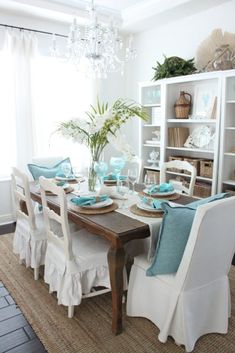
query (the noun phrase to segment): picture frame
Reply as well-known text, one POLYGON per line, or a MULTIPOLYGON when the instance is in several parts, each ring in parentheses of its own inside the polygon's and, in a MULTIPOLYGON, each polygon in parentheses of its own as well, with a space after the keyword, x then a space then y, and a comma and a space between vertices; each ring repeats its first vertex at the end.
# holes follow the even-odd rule
POLYGON ((217 94, 215 85, 214 84, 202 84, 196 86, 194 95, 193 104, 192 116, 190 117, 193 119, 211 119, 216 117, 217 94))

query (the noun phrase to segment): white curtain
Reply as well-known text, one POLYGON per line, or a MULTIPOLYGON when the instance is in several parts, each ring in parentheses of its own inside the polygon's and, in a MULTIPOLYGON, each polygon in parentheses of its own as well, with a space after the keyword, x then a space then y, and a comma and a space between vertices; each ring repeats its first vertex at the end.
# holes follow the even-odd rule
POLYGON ((32 100, 31 77, 31 71, 32 61, 37 51, 37 38, 32 32, 14 31, 9 36, 9 48, 13 56, 13 68, 15 84, 15 109, 16 131, 16 154, 17 166, 21 169, 25 169, 27 163, 32 160, 32 156, 35 154, 34 147, 33 113, 32 100))
POLYGON ((0 147, 3 153, 1 153, 0 176, 2 177, 10 175, 11 167, 14 165, 25 171, 26 165, 31 160, 34 153, 33 115, 32 102, 31 75, 31 69, 32 61, 37 49, 37 38, 31 32, 17 31, 3 31, 3 38, 4 43, 0 58, 0 75, 1 77, 0 92, 1 99, 0 110, 2 125, 0 136, 0 147))
MULTIPOLYGON (((51 132, 56 131, 57 123, 78 116, 85 116, 84 111, 88 110, 90 103, 94 104, 94 96, 96 99, 96 89, 93 81, 84 78, 70 65, 39 53, 38 48, 38 40, 34 32, 14 30, 9 31, 5 30, 0 32, 0 44, 4 43, 0 49, 0 95, 1 99, 0 110, 1 127, 0 132, 0 149, 5 152, 0 154, 0 178, 10 176, 11 166, 16 166, 22 170, 27 171, 27 163, 31 162, 33 156, 51 156, 60 155, 72 157, 73 164, 82 172, 88 166, 89 154, 86 147, 68 141, 51 132)), ((38 38, 43 41, 43 37, 38 38)))

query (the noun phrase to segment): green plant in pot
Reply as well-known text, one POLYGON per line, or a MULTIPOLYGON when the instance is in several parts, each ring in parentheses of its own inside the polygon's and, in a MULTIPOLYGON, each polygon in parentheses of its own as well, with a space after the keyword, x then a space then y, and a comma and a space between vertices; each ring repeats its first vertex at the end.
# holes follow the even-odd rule
POLYGON ((183 60, 185 59, 175 56, 173 56, 168 58, 164 55, 165 60, 164 60, 163 64, 160 64, 157 60, 157 66, 152 68, 155 70, 154 76, 152 80, 156 80, 165 78, 191 74, 195 72, 196 71, 196 67, 194 65, 194 58, 187 60, 183 60))

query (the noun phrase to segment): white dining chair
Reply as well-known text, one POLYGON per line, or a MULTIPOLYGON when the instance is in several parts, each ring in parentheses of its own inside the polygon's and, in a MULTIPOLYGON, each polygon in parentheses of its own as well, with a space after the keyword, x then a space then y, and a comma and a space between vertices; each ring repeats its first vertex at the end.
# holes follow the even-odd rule
POLYGON ((189 186, 186 186, 185 183, 180 181, 181 180, 171 179, 169 180, 174 187, 176 191, 181 192, 179 193, 184 193, 190 196, 193 196, 193 194, 196 178, 197 172, 195 167, 188 162, 186 161, 176 160, 172 160, 174 161, 165 162, 161 164, 160 173, 160 183, 165 183, 167 180, 167 170, 174 168, 187 171, 189 174, 190 179, 189 186))
POLYGON ((68 306, 68 317, 72 319, 74 312, 74 306, 80 304, 83 297, 89 297, 105 293, 110 291, 110 283, 107 256, 109 248, 109 242, 91 233, 84 228, 71 234, 68 223, 67 198, 63 189, 44 177, 39 178, 41 188, 41 192, 47 235, 48 243, 45 261, 44 279, 49 285, 50 292, 57 291, 58 304, 68 306), (47 190, 58 196, 58 202, 60 206, 60 215, 56 214, 48 205, 46 195, 47 190), (51 220, 58 222, 61 225, 63 236, 57 235, 51 225, 51 220), (93 287, 106 287, 94 292, 93 287))
POLYGON ((44 265, 47 242, 46 231, 44 223, 43 213, 35 214, 33 205, 30 196, 29 181, 27 175, 22 172, 13 166, 11 175, 12 181, 12 186, 16 212, 16 228, 13 241, 13 252, 19 255, 21 264, 25 260, 26 267, 30 267, 34 269, 34 277, 36 281, 39 277, 39 266, 44 265))
POLYGON ((235 224, 235 197, 231 197, 199 206, 198 206, 184 253, 177 272, 173 274, 158 275, 150 277, 146 276, 146 271, 150 265, 146 256, 140 256, 135 258, 131 271, 127 299, 127 315, 132 316, 145 317, 152 321, 160 330, 158 337, 159 341, 166 343, 168 336, 172 336, 177 344, 183 344, 187 352, 193 351, 196 342, 200 336, 210 333, 228 333, 228 319, 231 313, 230 294, 228 274, 235 248, 235 238, 234 234, 235 224))

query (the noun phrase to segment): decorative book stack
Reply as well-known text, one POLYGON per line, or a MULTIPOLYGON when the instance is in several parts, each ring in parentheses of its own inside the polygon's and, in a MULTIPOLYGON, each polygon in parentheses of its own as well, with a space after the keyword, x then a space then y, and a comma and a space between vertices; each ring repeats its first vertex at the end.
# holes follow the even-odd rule
POLYGON ((169 127, 168 130, 168 145, 171 147, 183 147, 189 135, 189 128, 185 127, 169 127))

